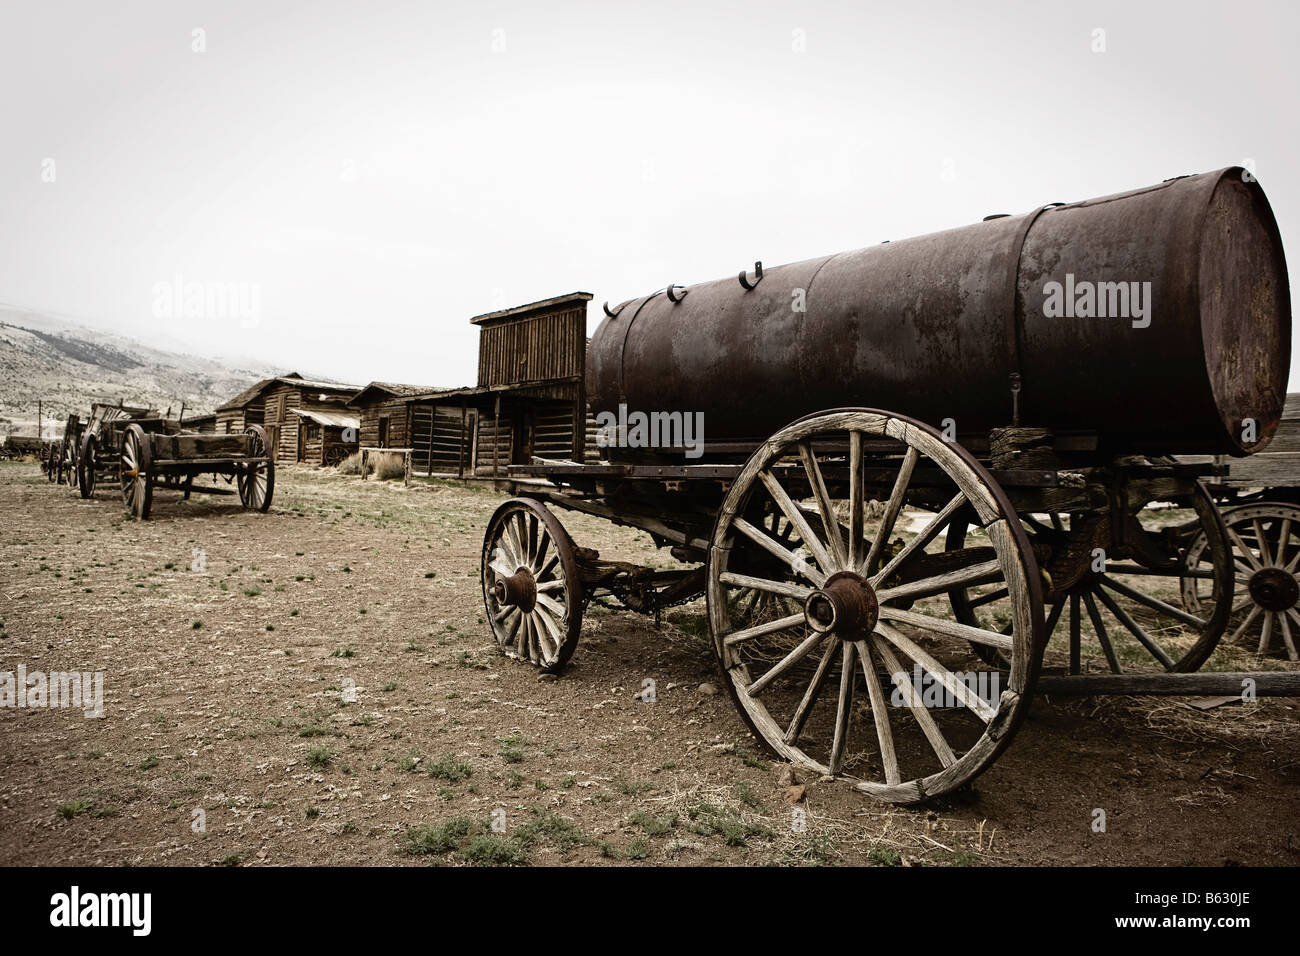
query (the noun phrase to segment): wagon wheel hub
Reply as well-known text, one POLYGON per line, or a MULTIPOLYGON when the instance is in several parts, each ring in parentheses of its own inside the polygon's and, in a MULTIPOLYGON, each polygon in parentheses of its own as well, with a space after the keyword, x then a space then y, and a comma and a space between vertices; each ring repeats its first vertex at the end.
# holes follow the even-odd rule
POLYGON ((878 619, 879 603, 874 590, 865 578, 855 572, 841 571, 830 576, 822 587, 809 594, 805 601, 804 612, 808 626, 820 633, 835 632, 843 641, 856 641, 864 639, 874 630, 878 619))
POLYGON ((1256 604, 1271 612, 1282 612, 1294 607, 1300 599, 1300 586, 1292 575, 1282 568, 1270 567, 1254 572, 1248 583, 1249 593, 1256 604))
POLYGON ((500 604, 516 606, 525 612, 531 612, 536 604, 537 586, 534 576, 528 569, 520 567, 513 575, 499 577, 493 588, 494 595, 500 604))

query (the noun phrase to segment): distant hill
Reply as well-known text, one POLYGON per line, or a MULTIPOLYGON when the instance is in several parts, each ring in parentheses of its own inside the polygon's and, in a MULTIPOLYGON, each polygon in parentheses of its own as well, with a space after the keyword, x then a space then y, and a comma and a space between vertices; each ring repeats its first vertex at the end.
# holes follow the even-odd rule
POLYGON ((44 422, 62 422, 74 411, 86 416, 92 402, 124 402, 178 411, 184 402, 187 416, 204 414, 258 380, 287 371, 258 363, 241 363, 239 368, 211 359, 149 347, 131 338, 86 327, 72 320, 43 313, 0 306, 0 434, 34 434, 39 399, 44 422))

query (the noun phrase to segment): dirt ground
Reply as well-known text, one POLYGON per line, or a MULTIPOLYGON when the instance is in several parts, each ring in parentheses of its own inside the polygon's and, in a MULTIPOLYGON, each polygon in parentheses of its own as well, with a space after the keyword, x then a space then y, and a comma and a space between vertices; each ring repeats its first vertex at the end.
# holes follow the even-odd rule
MULTIPOLYGON (((802 804, 787 805, 780 772, 747 732, 715 675, 698 605, 674 610, 663 623, 592 607, 573 664, 556 680, 498 655, 483 617, 477 570, 483 529, 501 494, 443 482, 387 483, 282 468, 270 514, 246 514, 229 498, 156 493, 150 522, 129 520, 114 489, 102 487, 92 502, 46 482, 34 464, 0 464, 0 671, 103 671, 104 717, 94 720, 70 709, 0 709, 0 864, 176 865, 325 864, 858 864, 891 865, 1121 864, 1294 865, 1300 862, 1300 701, 1272 700, 1196 712, 1177 699, 1038 700, 1012 746, 971 789, 919 810, 878 805, 842 784, 812 780, 802 804), (638 699, 646 677, 655 680, 656 702, 638 699), (1106 832, 1093 832, 1098 809, 1105 811, 1106 832)), ((672 563, 644 537, 582 516, 565 515, 574 540, 609 557, 672 563)))

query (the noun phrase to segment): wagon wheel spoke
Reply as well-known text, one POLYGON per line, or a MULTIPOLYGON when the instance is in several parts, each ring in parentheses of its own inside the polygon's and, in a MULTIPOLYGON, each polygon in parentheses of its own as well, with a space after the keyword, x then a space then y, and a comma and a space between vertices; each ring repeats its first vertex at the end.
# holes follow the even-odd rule
POLYGON ((800 441, 797 446, 801 462, 814 496, 834 561, 837 567, 845 567, 849 562, 848 554, 841 532, 841 527, 835 513, 822 473, 810 444, 806 441, 800 441))
POLYGON ((1122 672, 1114 650, 1098 609, 1092 591, 1086 591, 1082 596, 1097 639, 1101 646, 1109 668, 1115 675, 1122 672))
MULTIPOLYGON (((894 621, 907 624, 939 634, 994 647, 1003 650, 1011 650, 1013 645, 1012 637, 997 631, 993 631, 948 620, 944 618, 934 617, 888 606, 881 606, 879 613, 882 621, 894 621)), ((884 631, 881 625, 877 628, 884 631)))
POLYGON ((565 612, 563 607, 555 601, 541 592, 539 588, 539 592, 536 597, 537 605, 554 615, 556 620, 562 620, 565 612))
POLYGON ((550 535, 543 526, 540 533, 532 566, 538 573, 539 579, 544 578, 548 570, 554 567, 554 563, 549 565, 545 564, 548 549, 551 543, 550 535))
POLYGON ((1260 655, 1265 655, 1270 642, 1275 614, 1269 611, 1265 611, 1263 615, 1263 624, 1257 652, 1260 655))
POLYGON ((518 647, 518 640, 524 615, 516 606, 508 606, 501 611, 505 616, 502 622, 509 621, 509 625, 505 629, 503 643, 507 643, 518 647))
POLYGON ((803 627, 806 622, 805 613, 801 612, 728 633, 723 638, 724 644, 729 647, 757 638, 773 634, 794 627, 803 627))
POLYGON ((833 736, 829 765, 829 771, 832 776, 839 773, 849 734, 854 692, 854 661, 855 649, 852 643, 842 642, 841 674, 833 736))
MULTIPOLYGON (((755 697, 759 695, 775 680, 813 651, 824 639, 825 635, 821 633, 814 633, 797 646, 768 671, 756 680, 750 683, 746 689, 748 694, 755 697)), ((801 624, 803 619, 802 614, 797 616, 801 624)))
POLYGON ((1103 574, 1097 577, 1101 584, 1153 610, 1198 628, 1205 627, 1208 622, 1203 618, 1196 616, 1148 594, 1144 593, 1109 575, 1103 574))
POLYGON ((873 586, 889 579, 890 575, 912 555, 926 546, 943 530, 948 526, 958 511, 968 503, 964 493, 958 492, 926 525, 914 538, 910 541, 881 569, 868 578, 873 586))
POLYGON ((1288 659, 1292 661, 1300 660, 1300 654, 1294 641, 1289 619, 1296 616, 1296 612, 1292 608, 1286 612, 1278 615, 1284 643, 1288 655, 1288 659))
POLYGON ((865 680, 882 763, 887 785, 901 784, 901 775, 884 692, 875 665, 874 658, 867 640, 859 640, 853 644, 865 680))
POLYGON ((784 547, 761 530, 741 517, 736 517, 733 522, 733 527, 777 558, 786 566, 793 568, 820 586, 825 581, 826 575, 802 559, 794 552, 784 547))
POLYGON ((942 767, 946 768, 952 766, 957 759, 948 742, 929 711, 907 679, 907 674, 886 641, 874 636, 871 643, 875 653, 879 655, 910 712, 916 720, 942 767))
POLYGON ((801 511, 792 500, 789 495, 770 470, 763 470, 758 476, 776 504, 799 536, 803 544, 826 573, 835 571, 836 565, 827 546, 813 530, 801 511))
POLYGON ((1262 570, 1263 566, 1256 556, 1255 551, 1244 542, 1237 531, 1233 527, 1228 527, 1228 534, 1236 549, 1235 554, 1239 560, 1244 560, 1251 571, 1262 570))
POLYGON ((909 447, 905 455, 889 498, 884 515, 865 559, 859 567, 860 572, 869 577, 893 531, 896 520, 903 506, 913 471, 920 455, 916 448, 909 447))
POLYGON ((755 591, 764 592, 781 595, 803 601, 813 592, 813 588, 790 582, 772 580, 729 572, 721 574, 721 580, 725 583, 755 591))
POLYGON ((1173 670, 1176 663, 1133 618, 1124 608, 1100 587, 1093 592, 1097 599, 1102 603, 1116 620, 1137 639, 1140 644, 1168 671, 1173 670))
POLYGON ((878 633, 918 665, 961 703, 986 723, 991 720, 996 710, 972 691, 945 666, 905 635, 890 625, 882 623, 877 628, 878 633))
POLYGON ((1268 544, 1268 540, 1263 528, 1260 518, 1254 518, 1252 522, 1256 535, 1257 549, 1259 562, 1264 566, 1269 566, 1273 564, 1273 559, 1268 544))
POLYGON ((1278 545, 1275 553, 1274 562, 1277 566, 1281 566, 1286 556, 1291 537, 1291 531, 1293 519, 1289 517, 1285 517, 1282 521, 1278 536, 1278 545))
POLYGON ((1232 634, 1229 639, 1229 643, 1235 643, 1239 641, 1263 611, 1262 607, 1255 605, 1232 634))
MULTIPOLYGON (((539 605, 533 612, 534 619, 541 621, 542 626, 539 633, 551 649, 551 656, 557 653, 563 640, 556 618, 552 617, 548 610, 539 605)), ((562 618, 562 612, 557 616, 562 618)))
POLYGON ((970 602, 970 607, 980 607, 992 602, 1000 600, 1008 596, 1009 592, 1006 587, 1001 587, 997 589, 975 597, 970 602))
POLYGON ((796 741, 805 724, 813 706, 821 692, 839 646, 831 634, 826 634, 826 647, 816 670, 795 710, 792 718, 783 738, 786 743, 792 743, 796 741))
MULTIPOLYGON (((990 583, 1001 579, 1002 573, 1000 563, 995 559, 970 566, 966 568, 912 581, 895 587, 879 589, 876 595, 881 602, 900 599, 917 599, 947 592, 956 587, 990 583)), ((994 599, 991 595, 985 597, 984 603, 994 599)))

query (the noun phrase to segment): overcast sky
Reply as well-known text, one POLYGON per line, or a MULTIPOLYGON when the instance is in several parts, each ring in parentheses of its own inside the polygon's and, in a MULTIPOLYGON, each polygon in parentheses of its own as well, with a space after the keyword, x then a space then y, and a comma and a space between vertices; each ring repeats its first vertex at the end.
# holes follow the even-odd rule
POLYGON ((248 357, 360 384, 373 379, 451 386, 474 382, 478 313, 580 289, 594 293, 588 331, 595 330, 602 300, 618 301, 665 286, 732 275, 759 258, 771 265, 916 235, 1054 201, 1082 199, 1253 159, 1294 262, 1300 254, 1300 187, 1297 183, 1300 4, 855 2, 402 2, 396 0, 59 2, 6 0, 0 25, 0 303, 63 313, 149 341, 180 342, 199 354, 248 357), (168 316, 158 288, 179 278, 257 296, 258 318, 168 316))

